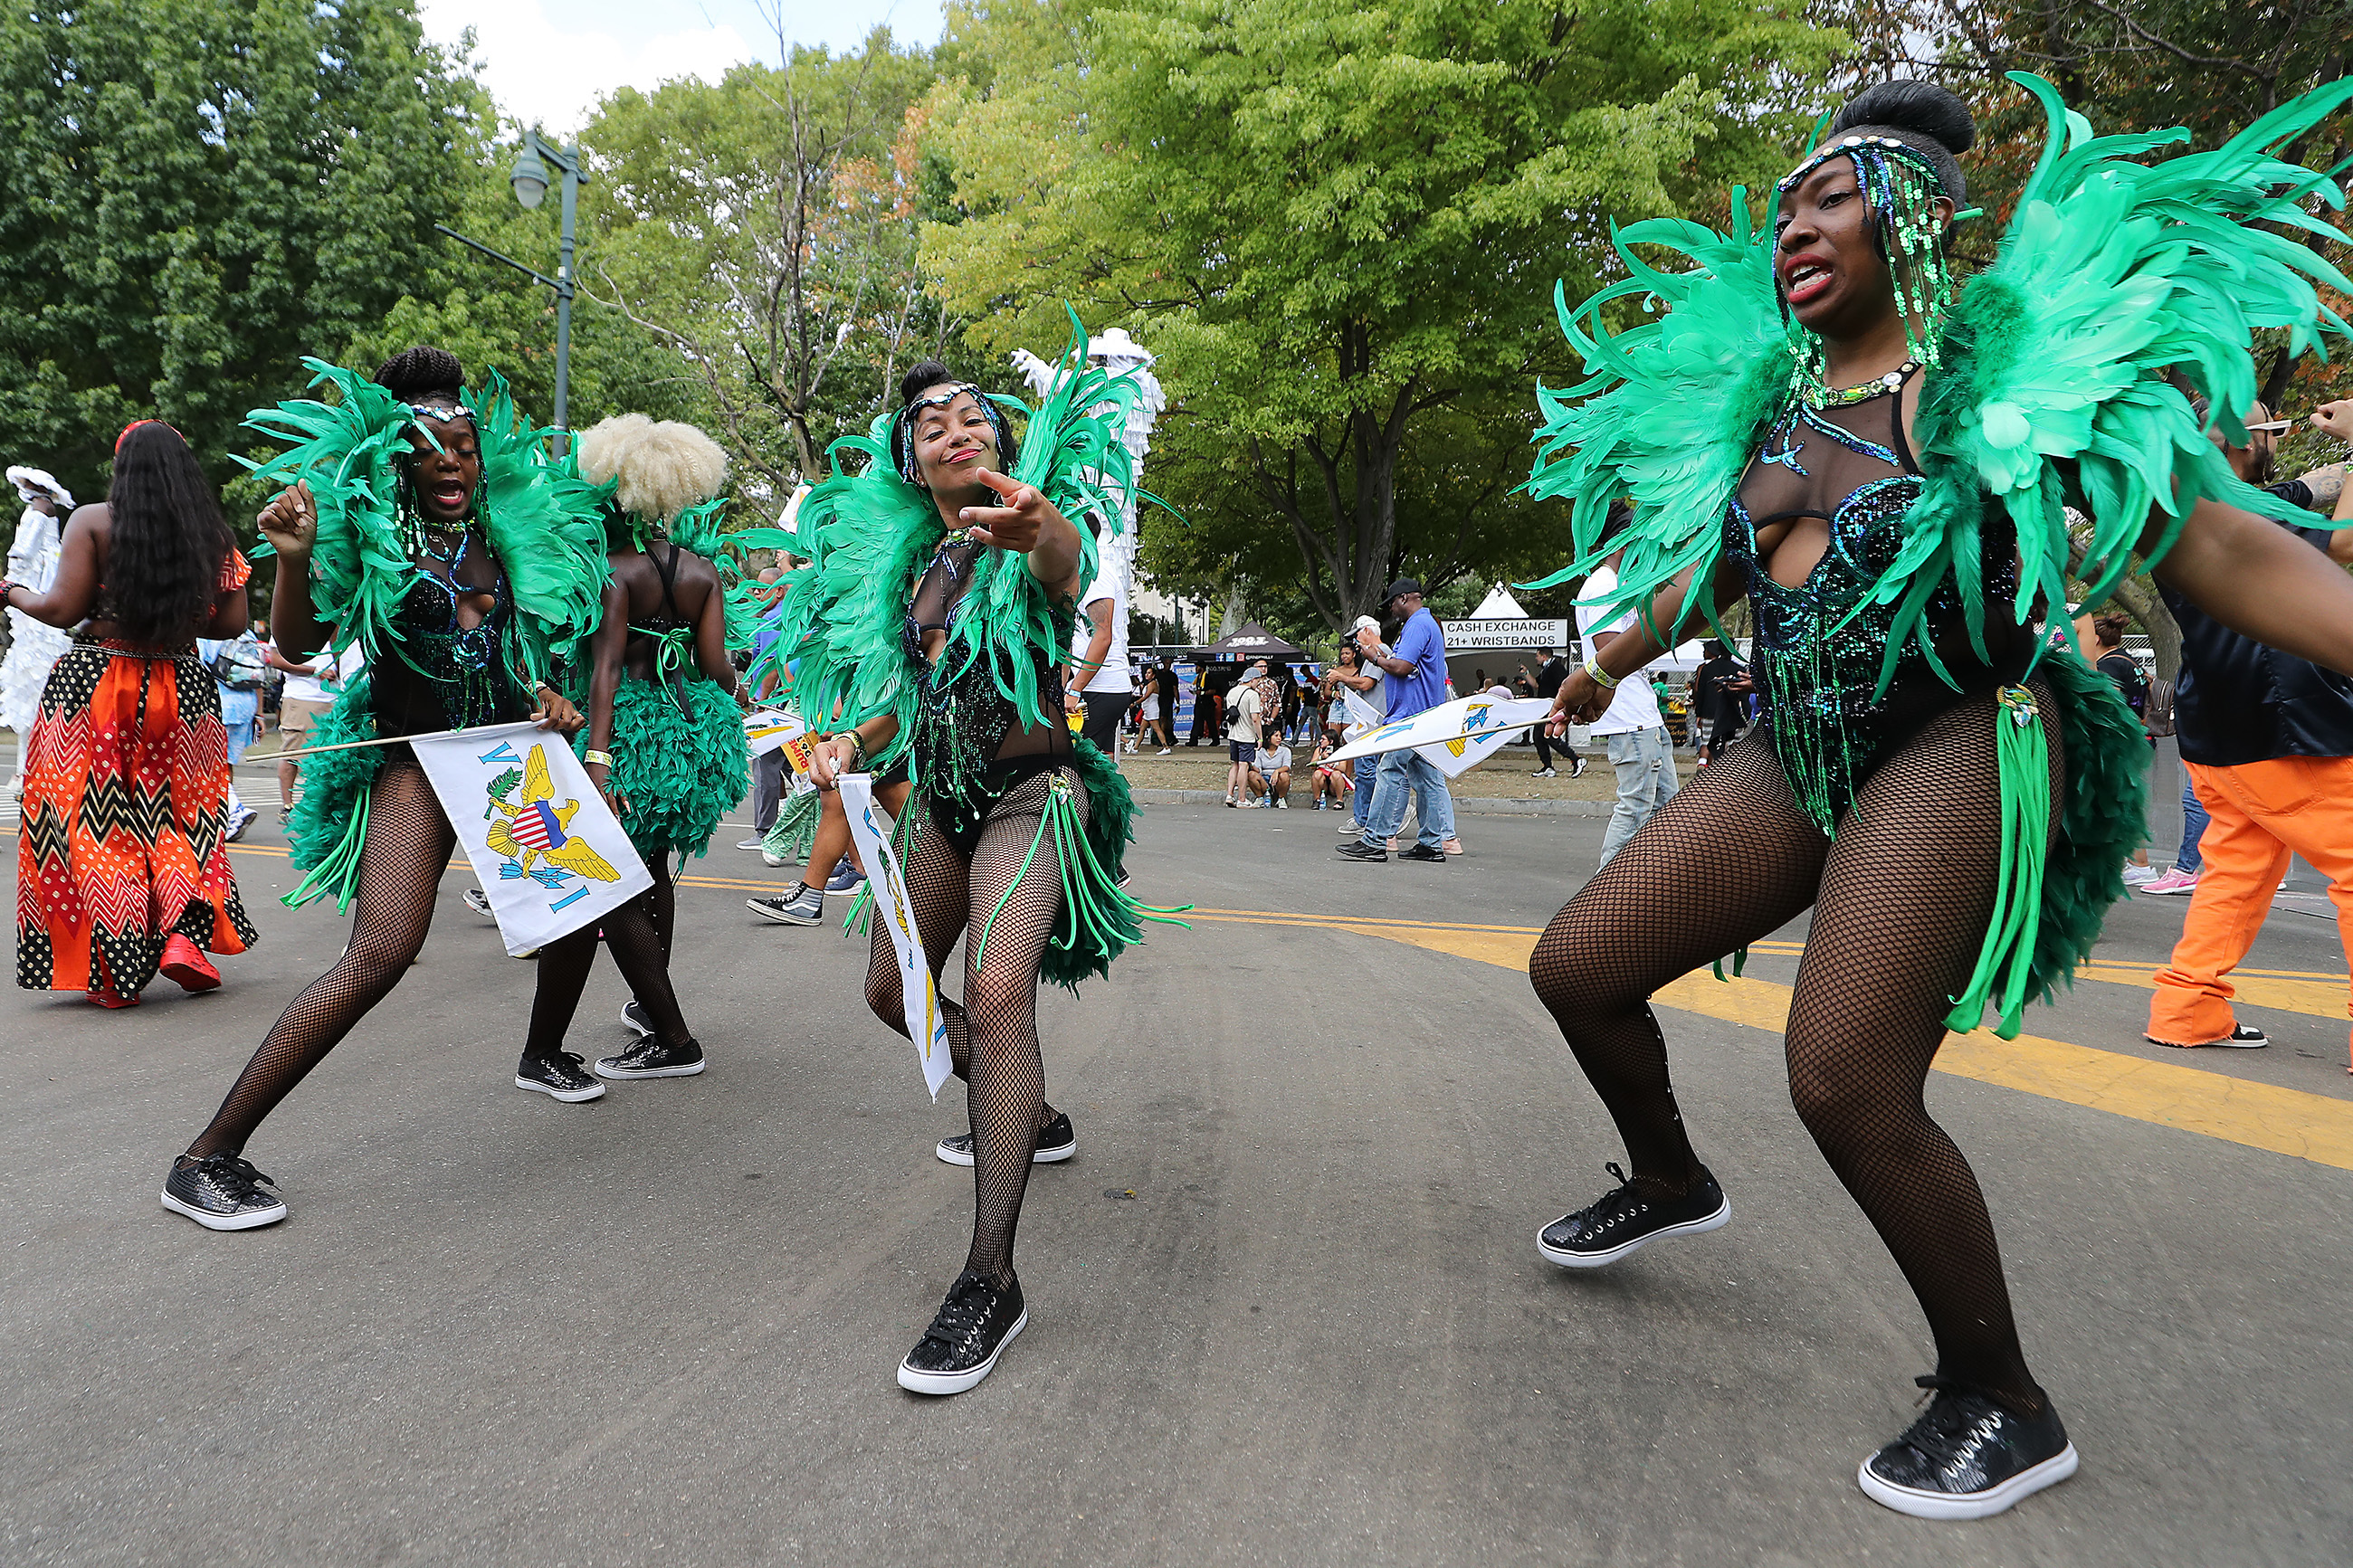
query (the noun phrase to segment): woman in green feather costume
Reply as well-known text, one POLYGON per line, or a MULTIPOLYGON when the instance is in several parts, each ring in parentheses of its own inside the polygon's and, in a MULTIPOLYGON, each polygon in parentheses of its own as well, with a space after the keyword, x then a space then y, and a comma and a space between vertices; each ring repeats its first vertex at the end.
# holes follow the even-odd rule
MULTIPOLYGON (((299 400, 251 416, 250 426, 290 445, 256 474, 289 486, 260 514, 259 526, 278 561, 271 616, 280 645, 294 657, 361 644, 369 665, 312 735, 313 747, 524 720, 569 734, 584 721, 546 676, 594 626, 606 575, 598 491, 544 452, 543 433, 522 421, 494 373, 479 394, 464 390, 462 366, 446 351, 418 346, 394 357, 369 378, 314 361, 305 363, 339 394, 334 403, 299 400)), ((214 1229, 244 1229, 282 1219, 287 1207, 241 1152, 260 1122, 404 976, 423 945, 456 834, 407 745, 327 752, 304 763, 307 789, 294 816, 295 863, 311 872, 287 901, 299 904, 332 891, 354 914, 345 952, 289 1005, 227 1094, 213 1121, 168 1173, 164 1204, 214 1229)), ((575 1101, 604 1092, 576 1058, 523 1055, 516 1084, 575 1101)), ((605 918, 619 957, 635 905, 605 918)), ((640 911, 638 952, 656 946, 640 911)))
POLYGON ((1859 95, 1778 190, 1760 229, 1736 191, 1730 235, 1676 221, 1637 225, 1618 236, 1630 278, 1560 316, 1589 374, 1545 405, 1534 493, 1570 499, 1578 558, 1548 583, 1583 577, 1617 556, 1608 607, 1638 615, 1561 688, 1555 723, 1599 711, 1614 685, 1741 598, 1752 605, 1763 722, 1706 767, 1559 913, 1535 951, 1530 976, 1626 1141, 1632 1177, 1540 1233, 1542 1255, 1567 1268, 1609 1265, 1652 1239, 1721 1226, 1730 1206, 1685 1136, 1650 994, 1813 910, 1786 1030, 1790 1087, 1801 1118, 1912 1283, 1938 1346, 1926 1413, 1858 1471, 1868 1496, 1921 1518, 1983 1517, 2074 1472, 2076 1453, 2021 1352, 1988 1208, 1968 1163, 1923 1107, 1923 1081, 1947 1030, 1976 1028, 1990 1005, 2002 1037, 2089 952, 2127 852, 2144 835, 2146 742, 2112 686, 2031 626, 2078 569, 2099 600, 2137 557, 2224 623, 2327 667, 2353 671, 2353 581, 2269 521, 2284 503, 2234 479, 2171 375, 2208 394, 2232 438, 2254 390, 2248 329, 2285 326, 2300 347, 2346 330, 2312 288, 2348 280, 2292 231, 2330 232, 2303 204, 2342 204, 2332 183, 2273 153, 2353 98, 2344 82, 2288 104, 2221 148, 2146 165, 2133 159, 2187 133, 2099 138, 2037 78, 2017 77, 2049 110, 2051 136, 1992 264, 1963 284, 1946 260, 1953 223, 1972 216, 1957 157, 1975 136, 1967 109, 1942 89, 1893 82, 1859 95), (1641 298, 1651 319, 1612 334, 1602 310, 1641 298), (2063 505, 2091 519, 2089 547, 2073 567, 2063 505), (1656 269, 1635 244, 1682 252, 1688 270, 1656 269))
MULTIPOLYGON (((706 1067, 702 1049, 686 1027, 667 975, 676 914, 671 854, 702 854, 721 817, 744 795, 749 777, 729 632, 748 633, 750 624, 712 563, 687 542, 714 553, 725 455, 707 435, 691 426, 628 414, 604 420, 579 437, 578 460, 583 478, 613 492, 607 509, 608 580, 603 591, 600 623, 586 647, 587 728, 575 741, 590 777, 626 829, 654 880, 644 904, 657 949, 635 957, 640 969, 659 973, 659 985, 636 991, 621 1017, 642 1037, 637 1047, 595 1064, 598 1077, 622 1080, 697 1075, 706 1067)), ((543 947, 527 1052, 559 1053, 598 948, 598 930, 591 924, 543 947)), ((609 917, 602 933, 618 961, 624 957, 609 917)), ((749 542, 768 542, 766 530, 749 542)))
MULTIPOLYGON (((1082 331, 1018 447, 1000 401, 925 363, 903 378, 900 408, 830 450, 835 473, 801 504, 798 532, 812 558, 780 605, 776 656, 791 659, 801 713, 839 728, 816 748, 812 770, 821 789, 836 788, 839 773, 908 764, 913 794, 898 822, 899 853, 923 945, 936 975, 961 936, 967 942, 962 1002, 942 1002, 955 1072, 967 1081, 972 1137, 951 1141, 976 1169, 976 1224, 965 1265, 932 1325, 898 1370, 902 1387, 947 1394, 976 1385, 1027 1319, 1011 1258, 1015 1229, 1032 1163, 1064 1158, 1076 1148, 1069 1120, 1047 1105, 1035 1008, 1040 978, 1068 983, 1106 968, 1147 913, 1117 888, 1134 806, 1116 768, 1065 725, 1058 669, 1074 622, 1076 592, 1093 569, 1093 538, 1070 520, 1087 511, 1116 522, 1130 466, 1117 436, 1136 384, 1086 366, 1082 331)), ((905 1033, 899 970, 884 920, 874 920, 867 1000, 879 1019, 905 1033)))

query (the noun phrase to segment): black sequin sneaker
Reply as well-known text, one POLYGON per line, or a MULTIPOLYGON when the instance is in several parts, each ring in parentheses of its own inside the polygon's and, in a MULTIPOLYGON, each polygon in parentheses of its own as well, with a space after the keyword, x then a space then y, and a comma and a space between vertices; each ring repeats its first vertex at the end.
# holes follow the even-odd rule
POLYGON ((1729 1204, 1715 1179, 1704 1169, 1689 1192, 1681 1198, 1659 1200, 1645 1196, 1614 1162, 1605 1167, 1622 1184, 1592 1205, 1558 1219, 1539 1232, 1539 1250, 1547 1260, 1567 1268, 1592 1268, 1612 1263, 1661 1237, 1698 1233, 1721 1227, 1729 1220, 1729 1204))
POLYGON ((546 1094, 561 1102, 580 1102, 601 1098, 606 1092, 605 1085, 585 1069, 584 1058, 576 1053, 559 1052, 546 1058, 525 1054, 520 1060, 515 1083, 518 1088, 546 1094))
MULTIPOLYGON (((1032 1164, 1051 1163, 1070 1160, 1076 1152, 1075 1133, 1067 1112, 1059 1112, 1040 1131, 1032 1164)), ((966 1132, 941 1140, 934 1151, 941 1161, 954 1165, 968 1167, 974 1165, 974 1134, 966 1132)))
POLYGON ((2047 1405, 2040 1416, 2024 1417, 1977 1390, 1926 1375, 1916 1383, 1935 1391, 1926 1410, 1902 1436, 1862 1463, 1857 1479, 1867 1496, 1894 1510, 1933 1521, 1980 1519, 2004 1511, 2024 1498, 2075 1474, 2079 1458, 2054 1411, 2047 1405))
POLYGON ((642 1038, 649 1038, 656 1033, 641 1003, 633 998, 624 1004, 620 1011, 620 1021, 642 1038))
POLYGON ((268 1188, 272 1180, 237 1155, 222 1152, 185 1166, 174 1162, 162 1191, 162 1206, 216 1231, 252 1229, 285 1219, 289 1211, 283 1200, 268 1188))
POLYGON ((665 1046, 650 1037, 625 1052, 597 1060, 594 1069, 598 1077, 614 1079, 632 1079, 692 1076, 703 1072, 707 1064, 699 1044, 691 1038, 674 1046, 665 1046))
POLYGON ((898 1369, 898 1384, 912 1392, 938 1395, 956 1394, 975 1387, 989 1374, 1003 1349, 1027 1326, 1026 1305, 1017 1279, 1001 1290, 978 1275, 967 1270, 955 1280, 934 1321, 898 1369))

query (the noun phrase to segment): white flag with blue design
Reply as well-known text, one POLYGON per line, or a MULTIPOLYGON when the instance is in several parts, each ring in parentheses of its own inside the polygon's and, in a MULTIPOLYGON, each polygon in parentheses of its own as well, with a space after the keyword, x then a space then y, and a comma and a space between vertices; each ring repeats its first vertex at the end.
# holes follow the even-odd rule
POLYGON ((1335 752, 1325 762, 1335 763, 1361 756, 1410 749, 1419 752, 1451 779, 1493 753, 1511 738, 1548 717, 1552 704, 1546 699, 1500 699, 1480 696, 1456 700, 1373 730, 1335 752))

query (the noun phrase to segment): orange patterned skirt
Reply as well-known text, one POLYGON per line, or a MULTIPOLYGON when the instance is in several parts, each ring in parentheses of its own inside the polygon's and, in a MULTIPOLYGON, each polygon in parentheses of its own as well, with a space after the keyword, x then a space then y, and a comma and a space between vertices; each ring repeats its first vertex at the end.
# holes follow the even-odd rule
POLYGON ((26 989, 106 991, 132 998, 155 977, 165 942, 176 933, 218 953, 239 953, 258 940, 225 856, 223 826, 228 764, 216 686, 194 652, 174 657, 116 643, 79 640, 51 671, 26 751, 17 884, 17 984, 26 989))

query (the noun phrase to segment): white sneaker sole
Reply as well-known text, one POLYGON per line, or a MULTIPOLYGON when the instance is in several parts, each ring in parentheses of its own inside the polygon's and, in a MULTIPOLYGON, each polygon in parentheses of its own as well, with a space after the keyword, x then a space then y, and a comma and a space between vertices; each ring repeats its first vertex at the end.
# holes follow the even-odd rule
POLYGON ((1982 1519, 2003 1512, 2026 1497, 2073 1476, 2079 1468, 2079 1455, 2071 1442, 2061 1453, 1983 1492, 1958 1496, 1899 1487, 1874 1476, 1867 1459, 1858 1468, 1858 1482, 1869 1498, 1894 1510, 1916 1518, 1945 1521, 1982 1519))
POLYGON ((603 1083, 598 1083, 579 1090, 559 1090, 547 1084, 518 1075, 515 1079, 516 1088, 541 1093, 565 1103, 584 1102, 603 1097, 607 1091, 603 1083))
MULTIPOLYGON (((971 1153, 953 1149, 948 1140, 943 1140, 935 1148, 935 1155, 942 1162, 955 1166, 969 1168, 976 1163, 971 1153)), ((1060 1163, 1071 1159, 1077 1152, 1077 1145, 1074 1139, 1071 1143, 1053 1150, 1039 1150, 1033 1153, 1033 1165, 1060 1163)))
POLYGON ((176 1199, 167 1190, 162 1193, 162 1205, 164 1209, 188 1217, 209 1229, 216 1231, 236 1231, 255 1228, 282 1221, 289 1213, 287 1205, 281 1202, 269 1208, 227 1216, 211 1214, 176 1199))
POLYGON ((1699 1234, 1724 1226, 1731 1216, 1727 1196, 1711 1215, 1652 1232, 1602 1253, 1572 1253, 1554 1248, 1544 1241, 1541 1228, 1538 1238, 1539 1251, 1546 1260, 1564 1268, 1586 1268, 1601 1267, 1619 1260, 1656 1240, 1677 1236, 1699 1234))
POLYGON ((595 1062, 593 1070, 599 1078, 616 1080, 628 1080, 693 1076, 702 1073, 708 1065, 707 1059, 683 1066, 649 1069, 632 1069, 617 1068, 614 1064, 617 1058, 604 1058, 595 1062))
POLYGON ((1009 1328, 986 1362, 976 1367, 961 1373, 946 1373, 921 1371, 902 1363, 898 1370, 898 1384, 907 1391, 932 1395, 950 1395, 967 1391, 978 1384, 991 1373, 998 1358, 1027 1326, 1027 1308, 1009 1328))

